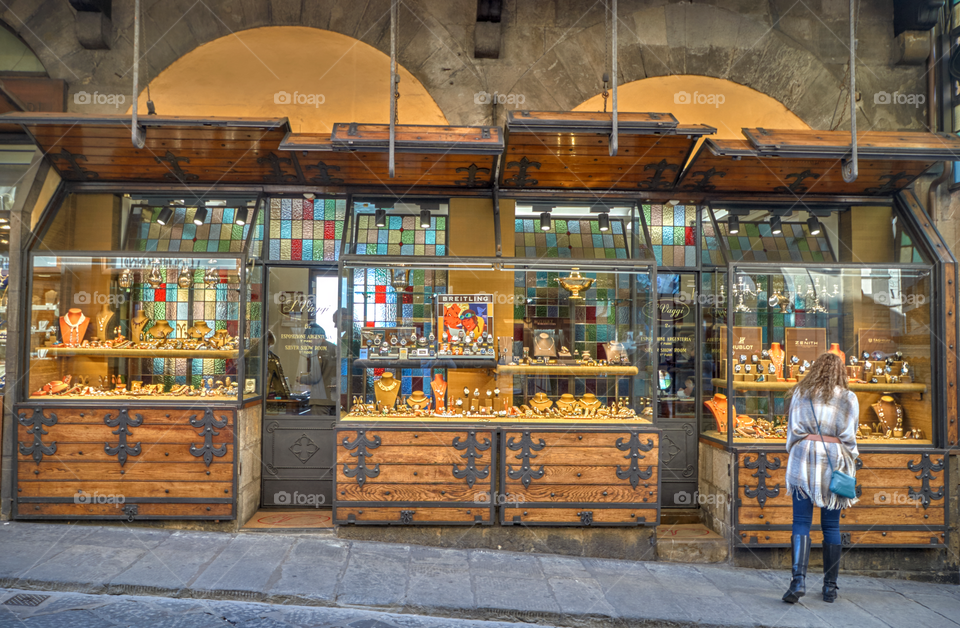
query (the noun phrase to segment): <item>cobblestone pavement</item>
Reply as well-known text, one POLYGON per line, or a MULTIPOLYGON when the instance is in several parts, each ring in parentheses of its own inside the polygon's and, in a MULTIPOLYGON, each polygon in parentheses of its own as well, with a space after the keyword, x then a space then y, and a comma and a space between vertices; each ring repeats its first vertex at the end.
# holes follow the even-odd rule
POLYGON ((143 628, 455 628, 550 628, 526 623, 510 623, 403 615, 351 609, 307 607, 217 600, 188 600, 157 597, 96 595, 56 592, 51 593, 5 589, 0 589, 0 628, 116 628, 120 627, 143 628), (37 606, 14 604, 8 602, 34 602, 44 598, 37 606), (23 595, 35 598, 23 600, 23 595))
MULTIPOLYGON (((810 594, 795 606, 780 601, 790 576, 786 571, 742 569, 726 565, 700 565, 612 560, 481 550, 444 549, 373 542, 340 540, 328 533, 220 533, 168 530, 130 526, 101 526, 4 522, 0 527, 0 588, 154 597, 156 605, 173 604, 169 597, 195 604, 210 599, 310 607, 332 607, 429 617, 524 622, 579 628, 598 626, 771 626, 793 628, 854 625, 859 628, 915 626, 960 628, 960 586, 840 575, 840 599, 834 604, 823 603, 818 594, 821 585, 819 569, 812 569, 807 583, 810 594)), ((75 624, 47 618, 49 625, 64 628, 75 624)), ((275 618, 251 626, 283 626, 275 618)), ((349 628, 386 628, 362 623, 349 628)), ((454 626, 450 619, 441 619, 437 626, 454 626)))

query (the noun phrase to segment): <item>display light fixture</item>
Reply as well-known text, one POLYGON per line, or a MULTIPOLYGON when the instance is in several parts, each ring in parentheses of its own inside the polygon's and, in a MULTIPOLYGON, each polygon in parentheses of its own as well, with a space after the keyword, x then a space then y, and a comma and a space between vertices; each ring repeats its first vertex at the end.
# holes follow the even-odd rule
POLYGON ((778 235, 782 233, 782 221, 781 217, 777 216, 773 216, 770 220, 771 230, 772 234, 778 235))
POLYGON ((739 216, 731 214, 728 220, 728 230, 731 235, 735 235, 739 233, 740 229, 739 216))
POLYGON ((168 206, 161 208, 156 220, 158 224, 165 226, 169 223, 173 216, 173 209, 168 206))
POLYGON ((610 227, 609 214, 606 212, 602 212, 598 215, 599 231, 604 232, 609 231, 610 227))
POLYGON ((242 226, 246 224, 249 216, 249 212, 248 208, 244 207, 237 208, 235 223, 242 226))
POLYGON ((377 209, 375 213, 375 225, 378 227, 386 227, 386 210, 382 209, 377 209))
POLYGON ((543 231, 551 231, 551 213, 548 211, 540 213, 540 229, 543 231))
POLYGON ((807 220, 807 224, 810 234, 815 236, 820 234, 822 230, 821 223, 815 215, 810 215, 807 220))
POLYGON ((194 224, 198 226, 203 225, 206 219, 207 215, 207 209, 203 203, 199 203, 197 208, 193 220, 194 224))
POLYGON ((431 213, 428 209, 423 209, 420 213, 420 227, 424 229, 429 229, 431 225, 431 213))

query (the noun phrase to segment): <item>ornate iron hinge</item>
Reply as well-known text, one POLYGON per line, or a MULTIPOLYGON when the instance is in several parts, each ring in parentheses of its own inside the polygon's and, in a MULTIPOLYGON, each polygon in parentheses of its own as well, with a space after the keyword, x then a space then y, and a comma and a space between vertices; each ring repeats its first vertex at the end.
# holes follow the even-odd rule
POLYGON ((128 409, 125 408, 120 410, 116 419, 111 419, 111 415, 107 414, 104 418, 105 424, 109 427, 116 427, 117 429, 112 431, 113 434, 119 436, 119 441, 117 447, 111 447, 109 443, 105 443, 104 451, 111 456, 116 455, 122 468, 129 456, 138 456, 141 452, 141 442, 129 446, 127 440, 132 435, 130 431, 130 427, 139 427, 143 422, 143 417, 139 414, 134 415, 137 418, 131 418, 128 413, 128 409))
POLYGON ((512 161, 507 163, 507 169, 518 168, 518 172, 508 179, 505 180, 505 183, 516 185, 518 187, 525 187, 538 185, 538 181, 527 176, 527 171, 530 167, 539 170, 541 166, 541 162, 531 161, 525 156, 519 161, 512 161))
POLYGON ((22 442, 18 442, 19 451, 21 455, 29 455, 38 465, 42 460, 44 455, 55 455, 57 448, 57 442, 53 442, 49 445, 45 445, 42 441, 42 436, 49 435, 43 426, 51 427, 57 423, 57 415, 51 412, 49 417, 44 416, 42 409, 34 408, 32 414, 28 419, 24 413, 19 413, 17 419, 20 424, 28 428, 27 433, 33 437, 33 442, 29 446, 22 442))
POLYGON ((455 170, 456 173, 467 173, 467 176, 463 179, 454 181, 454 185, 472 187, 478 185, 476 178, 476 174, 489 174, 491 170, 488 168, 484 168, 478 167, 474 162, 468 167, 460 167, 455 170))
POLYGON ((491 446, 491 441, 484 437, 482 445, 476 437, 476 431, 471 430, 467 432, 467 438, 465 442, 461 442, 459 436, 455 437, 452 442, 453 447, 459 451, 466 451, 461 457, 467 461, 465 468, 461 470, 458 464, 453 464, 453 476, 457 479, 466 479, 469 488, 473 488, 474 484, 477 479, 485 479, 489 476, 490 465, 488 464, 483 470, 479 470, 476 465, 476 460, 479 452, 488 450, 491 446))
POLYGON ((908 469, 914 472, 920 472, 915 478, 922 480, 921 489, 916 492, 911 486, 908 490, 908 494, 911 499, 919 500, 925 510, 927 509, 931 500, 941 500, 944 496, 944 487, 942 484, 939 490, 933 491, 930 486, 930 480, 935 480, 934 472, 942 471, 944 467, 944 459, 940 458, 939 462, 935 463, 932 462, 928 453, 923 453, 919 464, 915 464, 912 460, 908 463, 908 469))
POLYGON ((181 168, 180 163, 190 164, 190 158, 177 157, 175 154, 168 150, 163 157, 154 157, 158 164, 168 163, 171 172, 164 173, 164 178, 174 179, 183 182, 197 180, 199 175, 188 173, 181 168))
POLYGON ((717 187, 709 181, 715 176, 722 178, 726 176, 726 172, 717 170, 712 167, 710 169, 702 171, 695 171, 690 174, 691 177, 701 177, 697 183, 684 184, 683 189, 687 191, 701 191, 705 192, 714 191, 717 187))
POLYGON ((512 465, 508 465, 507 476, 513 480, 520 480, 527 489, 532 479, 541 479, 544 475, 544 466, 540 465, 539 470, 534 471, 530 464, 531 459, 538 457, 531 451, 541 451, 545 446, 545 442, 542 438, 538 440, 538 444, 533 443, 530 431, 524 431, 518 444, 511 435, 507 443, 507 448, 513 451, 519 451, 522 452, 514 457, 521 461, 521 468, 515 472, 512 465))
POLYGON ((305 170, 317 170, 319 174, 315 177, 311 177, 309 181, 323 185, 334 185, 341 184, 345 181, 341 178, 331 177, 329 172, 336 172, 342 169, 336 165, 327 165, 324 161, 319 161, 314 165, 307 165, 305 170))
POLYGON ((796 180, 788 186, 779 186, 774 188, 774 192, 783 193, 794 193, 801 194, 808 191, 808 187, 803 185, 802 184, 805 179, 810 178, 816 180, 820 179, 820 175, 815 173, 808 169, 801 172, 787 174, 785 178, 793 178, 796 180))
POLYGON ((381 438, 377 436, 372 440, 367 439, 365 430, 358 430, 356 439, 351 443, 346 435, 342 440, 342 445, 345 449, 350 450, 357 449, 349 455, 357 458, 357 464, 352 470, 345 461, 343 471, 346 476, 350 478, 356 477, 357 482, 359 486, 363 486, 367 478, 376 478, 379 474, 379 464, 376 464, 372 469, 368 469, 366 462, 366 456, 369 455, 368 449, 374 449, 380 446, 381 442, 381 438))
POLYGON ((622 480, 629 479, 634 490, 638 487, 639 481, 649 479, 652 475, 652 465, 648 466, 646 471, 641 471, 639 465, 639 460, 645 458, 640 452, 648 452, 652 450, 654 446, 653 440, 648 437, 646 444, 640 443, 640 432, 631 432, 629 441, 625 443, 622 437, 617 439, 616 446, 620 451, 627 451, 628 453, 624 458, 630 461, 630 467, 624 471, 620 465, 617 466, 616 474, 617 478, 622 480))
POLYGON ((69 162, 71 173, 81 180, 89 180, 99 178, 99 173, 82 168, 78 162, 79 160, 88 161, 88 158, 82 154, 74 154, 62 147, 58 156, 69 162))
POLYGON ((400 524, 412 524, 415 511, 413 510, 400 510, 400 524))
POLYGON ((774 497, 780 494, 780 485, 779 483, 772 489, 767 488, 765 480, 773 478, 767 471, 779 469, 781 465, 781 461, 779 457, 774 457, 773 465, 768 461, 766 453, 758 453, 755 461, 752 463, 746 455, 743 459, 744 468, 758 470, 750 476, 757 478, 757 489, 744 488, 744 495, 749 498, 756 498, 762 510, 768 497, 774 497))
POLYGON ((581 511, 576 514, 580 517, 580 521, 582 525, 591 525, 593 522, 593 511, 581 511))
POLYGON ((673 172, 679 170, 679 166, 674 164, 670 164, 665 158, 655 164, 651 163, 644 166, 643 171, 654 170, 654 174, 649 178, 638 183, 639 188, 645 190, 656 190, 667 189, 672 186, 672 181, 664 178, 663 173, 668 171, 673 172))
POLYGON ((271 168, 271 174, 263 176, 264 182, 275 183, 281 183, 296 182, 299 178, 295 175, 285 174, 281 164, 288 164, 292 165, 292 160, 289 158, 282 158, 272 152, 264 157, 257 158, 257 163, 261 165, 266 164, 271 168))
POLYGON ((887 180, 879 187, 870 187, 865 189, 864 192, 868 194, 886 194, 895 190, 902 186, 897 183, 902 180, 909 181, 911 177, 906 174, 905 170, 897 173, 888 175, 882 175, 878 178, 882 181, 887 180))
POLYGON ((213 436, 219 435, 218 429, 226 427, 228 423, 228 418, 221 415, 222 421, 217 421, 211 408, 205 408, 203 419, 197 420, 196 415, 191 416, 189 421, 193 427, 202 429, 199 435, 204 437, 204 442, 202 446, 198 448, 195 444, 191 443, 190 448, 190 453, 196 457, 203 457, 204 464, 209 467, 214 457, 223 457, 227 452, 227 445, 224 443, 218 447, 214 447, 213 442, 213 436))

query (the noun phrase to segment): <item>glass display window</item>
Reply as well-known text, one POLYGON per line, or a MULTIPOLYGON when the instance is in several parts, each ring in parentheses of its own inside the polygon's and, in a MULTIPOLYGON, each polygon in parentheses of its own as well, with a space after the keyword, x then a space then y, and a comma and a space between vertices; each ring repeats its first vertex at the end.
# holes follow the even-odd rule
POLYGON ((533 259, 582 259, 595 260, 628 259, 634 256, 645 259, 649 256, 634 204, 612 204, 596 203, 587 205, 573 201, 565 202, 554 201, 532 202, 518 201, 515 208, 513 229, 515 257, 533 259))
POLYGON ((35 253, 30 255, 30 331, 26 343, 30 358, 24 398, 49 400, 123 400, 178 401, 202 399, 233 400, 257 396, 256 371, 245 381, 240 354, 245 316, 256 311, 253 292, 242 293, 245 270, 239 257, 129 257, 111 254, 90 255, 35 253), (249 299, 246 312, 240 307, 243 299, 249 299))
MULTIPOLYGON (((713 310, 729 309, 729 315, 704 321, 705 345, 721 357, 710 364, 712 395, 704 394, 703 434, 707 436, 737 443, 784 443, 790 389, 805 377, 812 362, 825 351, 839 355, 846 365, 849 386, 859 399, 859 440, 862 445, 933 445, 935 437, 932 385, 933 337, 931 333, 932 269, 927 265, 875 266, 851 266, 822 264, 776 266, 734 265, 727 286, 727 305, 717 304, 713 310)), ((722 273, 709 275, 713 294, 721 295, 722 273)))
POLYGON ((388 258, 368 259, 358 255, 345 258, 342 265, 341 350, 345 378, 341 391, 342 419, 450 421, 621 421, 653 423, 656 399, 652 338, 656 307, 651 298, 655 270, 650 262, 626 261, 617 265, 584 262, 581 267, 530 261, 478 258, 451 260, 388 258))
POLYGON ((406 256, 431 256, 442 257, 449 254, 449 204, 446 199, 419 199, 405 198, 402 202, 389 199, 357 199, 354 204, 352 253, 357 255, 406 256))

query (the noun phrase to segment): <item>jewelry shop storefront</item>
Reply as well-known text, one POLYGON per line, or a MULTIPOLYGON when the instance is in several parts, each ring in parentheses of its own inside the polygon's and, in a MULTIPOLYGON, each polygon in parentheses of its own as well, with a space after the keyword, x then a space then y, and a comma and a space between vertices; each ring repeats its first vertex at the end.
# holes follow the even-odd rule
POLYGON ((866 133, 856 181, 847 183, 841 171, 850 140, 844 133, 744 129, 744 140, 713 140, 711 127, 679 124, 671 114, 619 114, 617 153, 611 157, 609 113, 510 112, 506 127, 396 127, 396 172, 389 174, 389 125, 337 124, 329 135, 293 134, 284 120, 190 120, 149 116, 144 150, 130 145, 128 120, 108 117, 7 115, 23 126, 63 179, 13 277, 26 291, 18 316, 33 332, 18 339, 22 372, 14 404, 18 431, 14 513, 17 518, 201 519, 239 527, 259 506, 331 506, 339 535, 357 538, 461 537, 510 548, 539 526, 559 529, 544 535, 575 553, 604 552, 589 543, 614 542, 631 557, 648 557, 664 510, 697 507, 706 525, 729 540, 735 556, 789 545, 790 502, 784 486, 786 394, 821 352, 841 353, 860 404, 860 503, 841 519, 845 544, 862 547, 923 549, 945 556, 950 537, 950 451, 956 447, 956 263, 909 186, 957 147, 957 139, 919 133, 866 133), (93 493, 125 496, 123 505, 83 501, 93 493))

